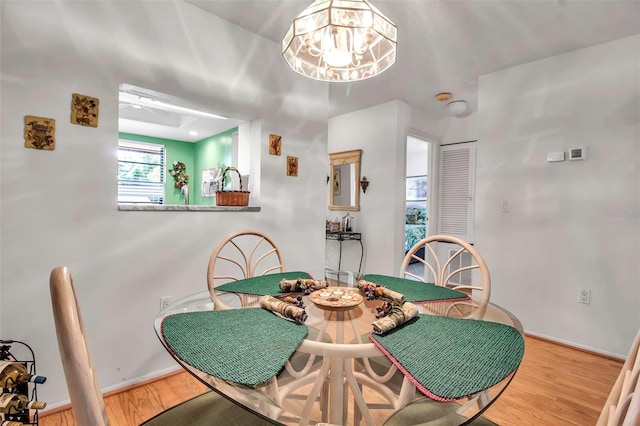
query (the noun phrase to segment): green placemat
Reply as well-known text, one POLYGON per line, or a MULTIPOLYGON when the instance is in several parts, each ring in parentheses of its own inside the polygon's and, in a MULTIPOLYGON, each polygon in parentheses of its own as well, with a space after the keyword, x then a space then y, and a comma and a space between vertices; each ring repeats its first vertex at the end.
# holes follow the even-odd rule
POLYGON ((167 317, 163 321, 161 328, 162 335, 169 349, 184 362, 214 377, 244 385, 253 386, 263 383, 277 375, 308 333, 308 328, 283 319, 262 308, 250 308, 219 311, 209 311, 182 313, 167 317))
POLYGON ((309 274, 305 272, 293 271, 295 272, 289 272, 270 274, 248 278, 228 283, 215 287, 217 290, 236 293, 277 296, 283 294, 279 288, 279 282, 283 279, 312 278, 309 274))
POLYGON ((370 338, 385 354, 416 386, 424 394, 438 401, 450 401, 477 393, 498 383, 519 367, 524 354, 524 340, 521 334, 513 327, 503 324, 485 321, 443 317, 421 314, 417 318, 383 335, 370 334, 370 338))
POLYGON ((381 285, 389 289, 403 294, 408 302, 421 302, 451 300, 460 300, 467 299, 470 297, 465 293, 445 287, 436 285, 432 283, 424 283, 420 281, 410 280, 402 278, 382 275, 368 274, 363 277, 364 280, 381 285))

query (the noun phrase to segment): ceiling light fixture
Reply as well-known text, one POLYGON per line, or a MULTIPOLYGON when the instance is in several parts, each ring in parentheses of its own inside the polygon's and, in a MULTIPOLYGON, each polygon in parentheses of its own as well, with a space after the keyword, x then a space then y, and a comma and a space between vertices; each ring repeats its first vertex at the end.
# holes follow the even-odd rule
POLYGON ((316 0, 295 18, 283 40, 283 57, 294 71, 313 79, 334 82, 346 82, 362 80, 378 75, 394 64, 396 59, 397 27, 367 0, 316 0))
POLYGON ((466 115, 469 111, 468 105, 466 101, 464 100, 456 100, 458 101, 453 101, 449 103, 447 105, 450 112, 455 116, 460 117, 466 115))

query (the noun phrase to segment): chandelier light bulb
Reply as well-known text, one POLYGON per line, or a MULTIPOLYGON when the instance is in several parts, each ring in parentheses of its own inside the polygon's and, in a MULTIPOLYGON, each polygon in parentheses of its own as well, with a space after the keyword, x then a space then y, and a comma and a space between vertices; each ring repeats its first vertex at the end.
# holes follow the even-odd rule
POLYGON ((343 67, 351 63, 351 54, 345 50, 342 50, 337 48, 333 48, 328 51, 324 54, 324 59, 328 66, 335 67, 343 67))

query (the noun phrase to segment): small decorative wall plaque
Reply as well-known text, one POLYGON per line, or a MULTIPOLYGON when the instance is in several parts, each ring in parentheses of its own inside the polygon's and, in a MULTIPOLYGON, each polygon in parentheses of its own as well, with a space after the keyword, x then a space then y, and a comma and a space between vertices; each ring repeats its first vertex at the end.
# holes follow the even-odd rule
POLYGON ((287 176, 298 176, 298 158, 296 157, 291 156, 287 156, 287 176))
POLYGON ((98 123, 98 113, 99 99, 74 93, 72 94, 71 115, 71 123, 86 126, 97 127, 98 123))
POLYGON ((281 136, 273 134, 269 134, 269 154, 271 155, 275 155, 280 156, 281 154, 281 136))
POLYGON ((24 118, 24 131, 25 147, 30 148, 48 150, 55 150, 55 119, 26 115, 24 118))

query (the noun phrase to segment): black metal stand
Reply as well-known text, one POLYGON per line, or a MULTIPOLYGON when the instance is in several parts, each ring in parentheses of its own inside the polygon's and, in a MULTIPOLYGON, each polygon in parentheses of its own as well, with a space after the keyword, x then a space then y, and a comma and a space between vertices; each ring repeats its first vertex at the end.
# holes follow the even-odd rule
MULTIPOLYGON (((18 362, 25 365, 29 374, 36 376, 36 368, 34 352, 30 346, 23 342, 14 340, 6 340, 0 339, 0 361, 9 361, 18 362), (18 359, 10 352, 12 344, 18 344, 27 349, 31 356, 30 359, 24 360, 18 359)), ((15 421, 30 425, 38 425, 38 410, 26 410, 16 414, 4 414, 4 419, 0 418, 0 424, 3 420, 8 421, 15 421)), ((37 393, 37 383, 24 382, 16 385, 15 387, 0 389, 4 393, 16 393, 21 394, 32 400, 38 400, 37 393)))
POLYGON ((342 244, 343 241, 347 241, 351 240, 358 241, 361 247, 361 253, 358 272, 356 279, 360 277, 364 251, 364 249, 361 238, 361 233, 351 232, 342 232, 340 231, 336 232, 326 231, 326 240, 335 240, 339 242, 339 251, 338 270, 341 270, 342 244))

